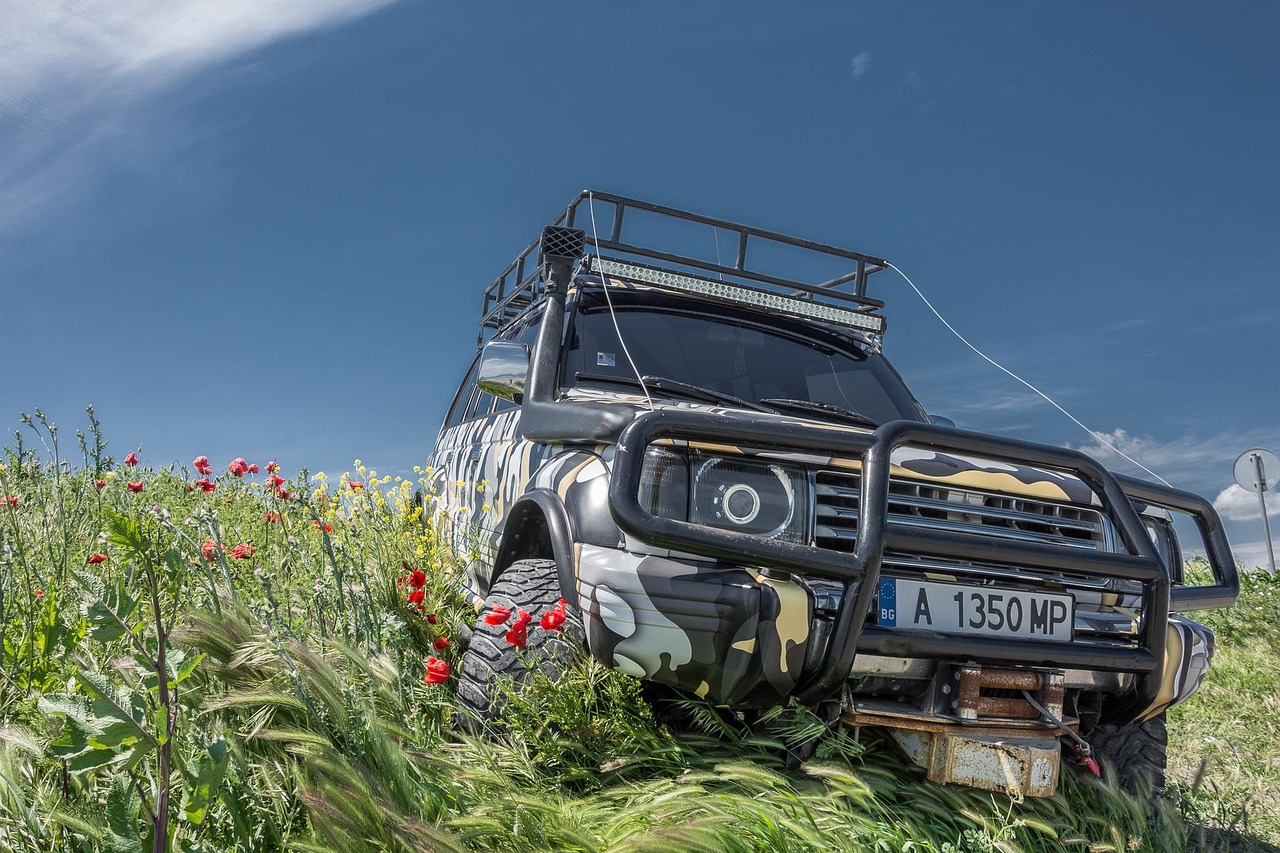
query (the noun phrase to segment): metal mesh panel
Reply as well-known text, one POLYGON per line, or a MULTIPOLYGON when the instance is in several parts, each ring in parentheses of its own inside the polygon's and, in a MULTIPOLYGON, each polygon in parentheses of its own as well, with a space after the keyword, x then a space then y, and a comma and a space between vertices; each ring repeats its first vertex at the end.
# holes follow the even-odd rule
POLYGON ((555 257, 573 259, 581 258, 584 254, 585 232, 581 230, 554 226, 546 226, 543 231, 541 241, 541 249, 544 257, 555 257))

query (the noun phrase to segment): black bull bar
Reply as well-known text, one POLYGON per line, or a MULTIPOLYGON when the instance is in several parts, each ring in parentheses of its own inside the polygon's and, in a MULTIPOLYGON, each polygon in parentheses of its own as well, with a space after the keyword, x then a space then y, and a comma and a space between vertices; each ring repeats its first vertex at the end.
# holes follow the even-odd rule
POLYGON ((795 696, 808 704, 828 698, 848 676, 858 652, 910 657, 946 658, 1133 673, 1137 692, 1113 712, 1117 720, 1133 718, 1156 699, 1162 685, 1168 611, 1230 606, 1238 596, 1239 580, 1217 511, 1198 495, 1110 473, 1090 457, 1076 451, 911 421, 890 421, 869 434, 812 427, 797 423, 688 411, 661 410, 639 416, 620 434, 610 487, 610 503, 614 519, 625 532, 647 543, 731 562, 829 578, 844 583, 844 596, 821 663, 798 684, 795 696), (865 625, 885 550, 1137 581, 1143 588, 1142 622, 1135 648, 1090 641, 1066 643, 979 637, 953 637, 865 625), (641 508, 638 497, 644 453, 649 444, 666 439, 704 441, 766 451, 788 451, 861 460, 861 492, 856 544, 852 554, 761 538, 652 515, 641 508), (903 445, 1019 465, 1032 465, 1076 477, 1094 491, 1127 553, 1114 553, 992 538, 970 533, 923 529, 896 524, 888 518, 891 453, 903 445), (1214 585, 1172 589, 1170 570, 1159 556, 1136 511, 1134 501, 1191 515, 1199 529, 1215 579, 1214 585))

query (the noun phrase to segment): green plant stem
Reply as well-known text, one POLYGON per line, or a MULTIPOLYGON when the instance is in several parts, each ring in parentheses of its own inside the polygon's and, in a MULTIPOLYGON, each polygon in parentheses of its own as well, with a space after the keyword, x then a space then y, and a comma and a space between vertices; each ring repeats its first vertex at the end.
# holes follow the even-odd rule
POLYGON ((172 745, 176 727, 176 716, 173 705, 176 695, 176 685, 171 698, 167 669, 167 648, 168 636, 163 619, 158 582, 151 562, 149 558, 144 563, 149 585, 157 640, 157 656, 155 662, 159 699, 165 710, 165 737, 159 748, 156 805, 153 818, 153 853, 164 853, 168 848, 169 806, 169 790, 172 765, 172 745))

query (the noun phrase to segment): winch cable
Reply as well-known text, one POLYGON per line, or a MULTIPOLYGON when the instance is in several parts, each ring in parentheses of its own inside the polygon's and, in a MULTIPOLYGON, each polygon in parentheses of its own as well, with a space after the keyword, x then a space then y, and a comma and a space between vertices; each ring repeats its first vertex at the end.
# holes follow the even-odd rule
POLYGON ((947 321, 909 277, 893 264, 885 260, 886 265, 901 276, 940 322, 957 338, 966 346, 987 362, 1026 387, 1043 399, 1091 436, 1094 440, 1103 445, 1149 474, 1164 485, 1172 487, 1171 483, 1149 468, 1122 451, 1099 434, 1091 429, 1037 387, 991 358, 962 335, 947 321))
MULTIPOLYGON (((654 410, 653 402, 643 378, 634 361, 622 335, 610 295, 607 276, 601 271, 601 282, 612 323, 620 345, 645 397, 649 412, 654 410)), ((594 213, 594 196, 589 190, 588 195, 589 209, 592 231, 592 237, 595 247, 596 258, 600 258, 600 250, 594 213)))
POLYGON ((1074 750, 1080 763, 1095 776, 1100 775, 1098 764, 1092 755, 1092 748, 1080 735, 1068 727, 1055 715, 1033 697, 1029 691, 1022 691, 1025 699, 1037 712, 1041 714, 1045 722, 1052 724, 1075 742, 1074 750))

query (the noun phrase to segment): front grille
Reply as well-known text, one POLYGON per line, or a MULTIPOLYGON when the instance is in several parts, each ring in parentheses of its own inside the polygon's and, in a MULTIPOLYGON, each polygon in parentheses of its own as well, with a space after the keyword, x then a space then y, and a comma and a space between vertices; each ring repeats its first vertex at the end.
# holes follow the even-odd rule
MULTIPOLYGON (((893 477, 890 483, 888 518, 891 523, 1066 547, 1112 550, 1114 538, 1103 514, 1096 510, 1032 498, 1010 496, 893 477)), ((882 571, 889 575, 982 584, 993 583, 1025 588, 1049 588, 1072 593, 1076 602, 1076 636, 1123 640, 1137 635, 1136 609, 1141 607, 1142 585, 1136 581, 1029 570, 1010 565, 987 565, 887 552, 883 557, 882 571)), ((818 548, 851 553, 856 545, 861 486, 858 472, 819 471, 814 478, 816 516, 813 542, 818 548)))
MULTIPOLYGON (((1033 498, 1017 497, 931 483, 894 478, 890 482, 888 520, 896 524, 1062 546, 1097 549, 1108 547, 1110 538, 1103 515, 1095 509, 1071 506, 1033 498)), ((852 552, 856 538, 861 478, 857 473, 822 471, 815 476, 816 506, 815 545, 825 549, 852 552)))

